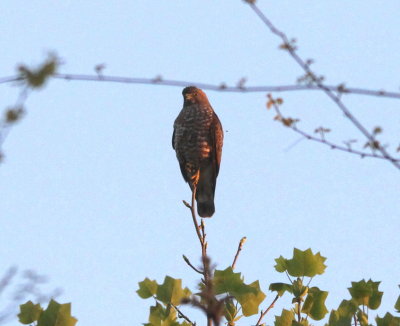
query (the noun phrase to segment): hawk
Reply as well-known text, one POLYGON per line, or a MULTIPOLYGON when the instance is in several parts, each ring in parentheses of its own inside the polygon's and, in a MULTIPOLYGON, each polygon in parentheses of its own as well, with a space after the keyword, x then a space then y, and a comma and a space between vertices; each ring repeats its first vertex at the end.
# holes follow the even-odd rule
POLYGON ((214 198, 215 188, 221 160, 223 141, 223 131, 222 126, 218 117, 211 106, 205 93, 200 89, 194 86, 190 86, 183 89, 182 93, 184 100, 183 108, 174 123, 174 130, 172 138, 172 147, 176 150, 176 154, 184 180, 188 183, 192 191, 196 188, 197 213, 202 217, 210 217, 215 213, 214 198))

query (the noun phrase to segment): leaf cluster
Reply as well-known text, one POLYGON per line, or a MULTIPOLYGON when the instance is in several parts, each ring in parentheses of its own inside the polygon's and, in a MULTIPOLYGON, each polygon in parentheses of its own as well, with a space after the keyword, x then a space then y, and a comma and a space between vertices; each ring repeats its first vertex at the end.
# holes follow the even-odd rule
POLYGON ((33 324, 33 323, 37 326, 74 326, 78 320, 71 315, 71 303, 64 304, 60 304, 54 300, 51 300, 45 310, 39 304, 35 304, 29 301, 24 304, 20 305, 20 312, 18 316, 20 323, 25 324, 33 324))
POLYGON ((164 282, 161 286, 155 281, 147 278, 139 283, 138 295, 144 299, 152 297, 157 301, 156 306, 150 307, 149 325, 175 325, 177 318, 174 309, 169 309, 170 306, 178 306, 182 304, 191 304, 200 308, 207 313, 219 313, 221 316, 215 316, 218 321, 223 315, 230 326, 234 325, 243 316, 250 316, 258 313, 259 306, 266 296, 261 289, 258 280, 247 285, 240 273, 235 273, 231 266, 223 270, 215 270, 210 281, 211 294, 203 282, 199 284, 199 292, 192 294, 190 290, 181 286, 181 280, 174 279, 168 276, 165 278, 164 282), (219 308, 222 303, 222 309, 219 308), (161 320, 164 324, 160 324, 161 320))
POLYGON ((281 273, 286 273, 290 283, 272 283, 269 288, 271 291, 275 291, 280 296, 287 292, 293 295, 292 302, 295 306, 292 311, 283 311, 283 315, 280 316, 279 323, 289 320, 299 323, 308 324, 307 318, 309 317, 315 320, 320 320, 324 318, 328 311, 325 305, 325 301, 328 295, 328 291, 323 291, 316 287, 308 287, 313 277, 324 273, 326 266, 324 263, 326 258, 320 255, 320 253, 314 254, 310 248, 304 251, 295 248, 293 252, 293 258, 287 259, 281 256, 274 261, 276 262, 275 269, 281 273), (308 283, 305 283, 305 277, 310 277, 308 283), (301 313, 305 314, 306 318, 301 318, 301 313), (297 313, 297 320, 295 317, 297 313), (291 279, 295 277, 297 279, 291 279))
POLYGON ((180 305, 184 299, 190 298, 191 294, 190 289, 182 287, 182 279, 175 279, 169 276, 166 276, 163 283, 159 284, 154 280, 150 280, 149 278, 145 278, 142 282, 139 282, 139 288, 136 292, 141 298, 145 299, 153 297, 156 301, 155 305, 150 307, 149 323, 145 324, 147 326, 177 326, 181 325, 184 326, 191 325, 186 321, 178 322, 178 317, 182 317, 180 313, 178 315, 175 307, 180 305))

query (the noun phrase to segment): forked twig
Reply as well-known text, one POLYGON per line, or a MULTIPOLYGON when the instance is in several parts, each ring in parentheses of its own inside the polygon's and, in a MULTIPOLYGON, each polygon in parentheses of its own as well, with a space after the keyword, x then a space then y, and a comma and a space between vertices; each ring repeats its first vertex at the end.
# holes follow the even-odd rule
MULTIPOLYGON (((362 158, 368 157, 386 160, 388 160, 388 158, 384 156, 375 153, 375 152, 371 153, 365 152, 358 150, 352 148, 348 146, 347 147, 339 144, 334 143, 324 138, 319 138, 312 135, 297 127, 295 123, 287 124, 284 125, 305 138, 300 139, 305 139, 320 143, 328 146, 333 150, 337 150, 350 153, 358 156, 362 158)), ((279 119, 285 119, 277 103, 274 100, 270 102, 276 113, 279 119)), ((400 163, 400 158, 391 158, 391 160, 400 163)))
POLYGON ((204 273, 195 267, 193 265, 185 255, 183 255, 183 258, 186 263, 195 271, 198 273, 203 275, 204 273))
MULTIPOLYGON (((310 68, 310 65, 299 56, 296 51, 296 47, 286 34, 279 30, 257 6, 254 1, 247 0, 247 2, 251 8, 272 33, 278 36, 283 42, 281 48, 286 50, 298 65, 304 70, 305 74, 309 77, 313 84, 326 94, 336 105, 350 122, 362 133, 371 144, 375 141, 373 136, 349 110, 341 100, 339 96, 334 93, 331 89, 322 83, 322 79, 315 74, 310 68)), ((400 162, 389 154, 383 146, 380 146, 375 149, 380 152, 382 156, 398 169, 400 169, 400 162)))
MULTIPOLYGON (((204 280, 205 288, 211 287, 210 278, 211 271, 210 270, 210 264, 209 259, 207 256, 207 242, 204 240, 206 239, 205 226, 203 220, 201 220, 201 224, 198 223, 196 215, 195 201, 196 199, 197 182, 194 182, 193 185, 192 196, 190 206, 187 202, 183 201, 186 207, 190 209, 193 222, 195 227, 196 233, 200 242, 202 253, 202 258, 203 270, 202 272, 194 267, 190 262, 185 260, 195 271, 200 272, 204 276, 204 280)), ((207 312, 207 326, 212 326, 213 322, 212 316, 207 312)))

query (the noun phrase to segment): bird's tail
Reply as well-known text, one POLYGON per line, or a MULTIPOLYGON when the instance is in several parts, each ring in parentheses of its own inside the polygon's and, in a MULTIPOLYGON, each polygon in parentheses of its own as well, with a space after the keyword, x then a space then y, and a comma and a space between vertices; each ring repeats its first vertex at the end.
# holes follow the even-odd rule
POLYGON ((210 217, 214 214, 215 210, 214 201, 213 199, 211 200, 209 200, 202 202, 198 200, 197 203, 197 211, 200 217, 210 217))
POLYGON ((197 183, 196 191, 197 211, 200 217, 210 217, 215 213, 214 198, 215 188, 216 176, 213 169, 210 167, 206 167, 200 171, 200 175, 197 183))

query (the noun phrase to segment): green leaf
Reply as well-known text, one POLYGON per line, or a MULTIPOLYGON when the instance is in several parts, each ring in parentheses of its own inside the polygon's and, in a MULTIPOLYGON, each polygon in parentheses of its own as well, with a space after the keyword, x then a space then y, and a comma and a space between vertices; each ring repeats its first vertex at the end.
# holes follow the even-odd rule
POLYGON ((225 303, 224 311, 224 315, 228 322, 229 322, 233 320, 237 312, 236 305, 234 304, 232 299, 228 299, 225 303))
POLYGON ((295 319, 292 323, 292 326, 308 326, 310 325, 308 320, 304 318, 303 319, 302 317, 301 322, 297 322, 295 319))
POLYGON ((275 260, 277 264, 274 266, 277 271, 281 273, 286 271, 287 269, 287 265, 286 261, 288 261, 282 256, 278 257, 280 258, 275 259, 275 260))
POLYGON ((361 326, 367 326, 369 325, 368 320, 368 315, 362 311, 360 310, 358 310, 357 315, 356 313, 357 319, 359 322, 361 326))
MULTIPOLYGON (((399 296, 396 302, 394 308, 398 311, 396 312, 400 313, 400 296, 399 296)), ((400 288, 400 285, 399 286, 400 288)))
POLYGON ((161 304, 157 303, 156 306, 151 306, 150 309, 149 322, 148 326, 179 326, 179 324, 176 319, 176 313, 175 309, 172 309, 164 308, 161 304))
POLYGON ((187 322, 188 321, 184 321, 181 323, 177 325, 184 326, 191 326, 193 325, 187 322))
POLYGON ((214 290, 216 294, 230 293, 239 290, 244 284, 243 280, 241 277, 241 273, 234 273, 231 267, 226 268, 228 269, 222 270, 215 270, 213 281, 214 285, 214 290))
POLYGON ((166 276, 163 284, 158 286, 156 295, 157 299, 166 304, 170 304, 179 305, 183 299, 188 297, 191 293, 189 289, 185 288, 184 290, 182 287, 182 279, 175 279, 171 277, 166 276))
POLYGON ((292 326, 292 322, 295 321, 295 316, 293 311, 291 311, 283 309, 282 312, 281 316, 275 316, 275 323, 274 321, 275 326, 292 326))
POLYGON ((396 312, 400 313, 400 296, 399 296, 396 302, 394 308, 398 311, 396 312))
POLYGON ((241 276, 241 273, 234 273, 231 267, 221 271, 216 269, 213 280, 215 293, 220 294, 227 293, 235 298, 239 302, 242 307, 243 315, 246 316, 250 316, 258 313, 258 308, 261 302, 265 299, 266 295, 261 291, 258 280, 250 284, 245 284, 241 276))
POLYGON ((286 291, 290 293, 293 293, 292 285, 291 284, 281 283, 271 283, 269 287, 269 290, 272 291, 276 291, 279 296, 282 296, 286 291))
POLYGON ((241 305, 244 316, 250 316, 258 313, 259 306, 266 296, 261 290, 259 284, 258 280, 246 286, 245 288, 241 289, 240 293, 232 293, 241 305), (255 289, 257 291, 252 291, 255 289))
POLYGON ((71 316, 71 303, 65 304, 60 304, 52 299, 46 309, 46 310, 42 312, 38 320, 37 326, 73 326, 77 323, 77 319, 71 316))
POLYGON ((157 292, 158 285, 156 281, 155 280, 151 280, 147 278, 141 282, 139 282, 139 289, 136 291, 140 297, 144 299, 149 298, 156 294, 157 292))
POLYGON ((239 311, 237 308, 237 304, 234 303, 232 299, 228 299, 225 303, 224 315, 228 325, 229 326, 235 325, 235 322, 241 318, 243 316, 238 315, 239 311))
POLYGON ((343 300, 337 310, 332 310, 329 318, 329 322, 328 325, 331 326, 347 326, 351 325, 352 321, 352 319, 358 308, 358 306, 354 301, 350 300, 343 300))
POLYGON ((364 279, 358 282, 352 282, 352 287, 348 289, 353 299, 360 305, 364 305, 368 307, 373 310, 377 309, 380 306, 383 293, 378 290, 380 282, 373 282, 371 279, 366 282, 364 279))
POLYGON ((304 251, 294 248, 293 255, 293 259, 285 259, 285 262, 283 262, 283 256, 276 259, 277 264, 275 267, 277 271, 287 271, 289 275, 296 277, 300 277, 304 276, 313 277, 318 274, 323 274, 325 270, 326 266, 324 263, 326 258, 321 256, 319 252, 317 254, 313 254, 311 248, 304 251))
POLYGON ((20 305, 20 313, 18 314, 19 320, 22 324, 30 324, 38 320, 43 310, 40 305, 41 304, 33 304, 32 301, 29 301, 24 304, 20 305))
POLYGON ((294 298, 293 297, 293 302, 297 302, 304 301, 303 297, 304 298, 307 295, 308 291, 309 288, 306 286, 304 286, 302 281, 301 278, 297 278, 293 283, 292 287, 294 298))
POLYGON ((377 326, 400 326, 400 319, 399 317, 395 317, 389 313, 386 313, 384 317, 382 318, 381 319, 378 315, 376 318, 376 320, 377 326))
POLYGON ((352 300, 343 300, 339 306, 338 310, 337 310, 341 316, 344 316, 351 317, 357 312, 358 308, 357 304, 352 300))
POLYGON ((328 295, 328 292, 322 291, 317 287, 313 287, 308 290, 308 294, 303 306, 302 312, 305 313, 313 319, 316 320, 320 320, 324 318, 328 311, 325 305, 325 301, 328 295))

